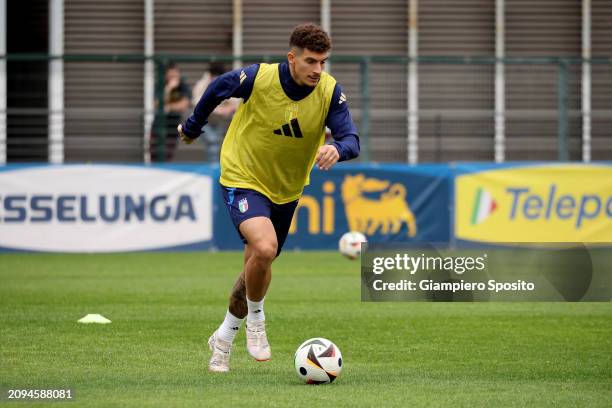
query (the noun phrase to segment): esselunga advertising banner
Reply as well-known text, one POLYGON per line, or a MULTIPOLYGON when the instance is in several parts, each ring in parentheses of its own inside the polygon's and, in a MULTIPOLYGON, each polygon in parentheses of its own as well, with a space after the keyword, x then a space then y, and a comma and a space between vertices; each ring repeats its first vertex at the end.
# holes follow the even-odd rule
POLYGON ((565 242, 612 243, 612 165, 602 164, 542 164, 537 165, 478 168, 473 166, 457 166, 455 184, 455 235, 457 239, 489 243, 512 242, 565 242))
MULTIPOLYGON (((408 242, 423 241, 448 242, 450 238, 450 220, 451 172, 447 165, 422 165, 413 167, 404 165, 364 165, 340 164, 330 171, 312 170, 309 183, 299 201, 284 249, 337 249, 339 238, 347 231, 359 231, 366 235, 370 242, 408 242)), ((216 217, 215 240, 220 249, 238 248, 242 246, 227 215, 223 213, 216 217)), ((216 207, 225 211, 224 204, 219 196, 216 207)))
POLYGON ((212 191, 213 177, 208 166, 182 166, 74 165, 46 166, 0 166, 0 249, 9 250, 63 252, 104 252, 150 250, 187 247, 204 248, 212 241, 212 191))

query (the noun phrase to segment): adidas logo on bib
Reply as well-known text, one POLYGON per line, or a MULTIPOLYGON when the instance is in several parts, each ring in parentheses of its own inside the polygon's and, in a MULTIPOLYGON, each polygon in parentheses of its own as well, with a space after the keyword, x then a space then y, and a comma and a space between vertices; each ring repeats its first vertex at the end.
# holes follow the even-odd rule
POLYGON ((297 119, 294 118, 287 124, 282 125, 281 128, 274 130, 273 133, 277 135, 284 135, 290 137, 303 138, 303 136, 297 119))

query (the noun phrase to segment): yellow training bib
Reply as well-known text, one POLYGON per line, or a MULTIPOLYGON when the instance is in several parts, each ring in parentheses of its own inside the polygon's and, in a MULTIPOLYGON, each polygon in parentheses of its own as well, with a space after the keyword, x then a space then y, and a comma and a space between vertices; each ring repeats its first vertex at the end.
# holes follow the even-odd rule
POLYGON ((274 203, 282 204, 297 200, 308 183, 318 148, 324 143, 325 123, 336 82, 334 78, 324 72, 314 90, 305 98, 299 101, 294 101, 285 94, 280 82, 278 64, 260 64, 251 95, 246 103, 242 102, 233 118, 224 140, 221 151, 221 184, 230 187, 253 189, 265 195, 274 203))

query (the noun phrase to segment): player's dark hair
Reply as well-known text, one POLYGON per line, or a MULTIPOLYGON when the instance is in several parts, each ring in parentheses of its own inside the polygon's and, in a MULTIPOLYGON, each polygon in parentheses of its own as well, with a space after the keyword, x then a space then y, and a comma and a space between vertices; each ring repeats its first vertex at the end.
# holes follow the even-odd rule
POLYGON ((295 47, 303 49, 307 49, 314 52, 321 53, 329 51, 331 48, 331 40, 326 32, 319 26, 312 23, 304 23, 306 24, 301 24, 295 27, 291 35, 289 43, 290 47, 295 47))

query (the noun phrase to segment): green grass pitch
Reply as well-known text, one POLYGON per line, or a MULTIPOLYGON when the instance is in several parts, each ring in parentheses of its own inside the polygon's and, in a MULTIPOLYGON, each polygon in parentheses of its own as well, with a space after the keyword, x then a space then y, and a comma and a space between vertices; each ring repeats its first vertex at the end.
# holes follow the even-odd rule
MULTIPOLYGON (((466 406, 609 407, 612 403, 612 304, 604 303, 360 303, 359 263, 346 260, 334 252, 286 252, 274 263, 272 284, 266 300, 266 317, 273 356, 270 362, 259 363, 247 357, 244 330, 236 337, 229 374, 212 374, 207 371, 209 352, 205 341, 224 316, 228 294, 242 263, 241 253, 158 253, 86 255, 0 254, 0 388, 73 388, 77 401, 52 406, 121 407, 349 407, 466 406), (293 368, 293 352, 307 337, 327 337, 340 347, 345 361, 343 373, 332 385, 308 386, 300 383, 293 368), (109 325, 83 325, 75 322, 87 313, 99 313, 114 321, 109 325)), ((25 407, 32 403, 11 403, 2 400, 0 406, 25 407)))

